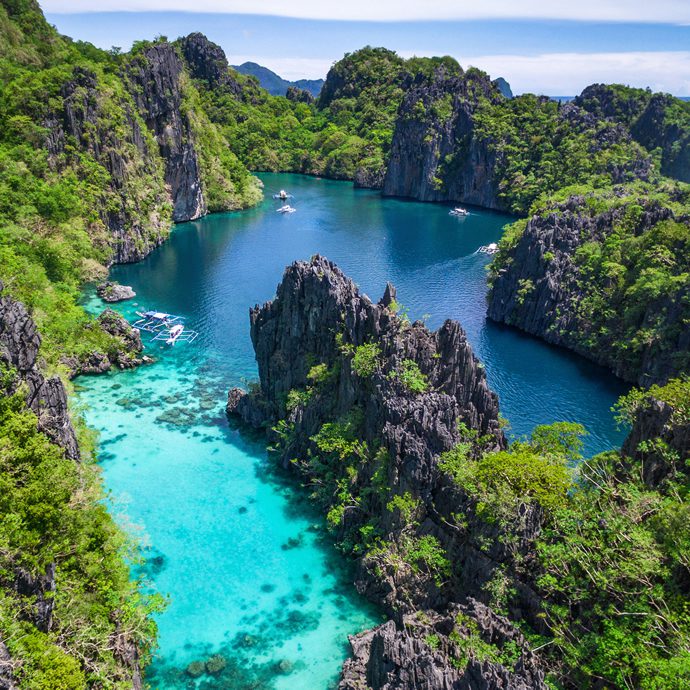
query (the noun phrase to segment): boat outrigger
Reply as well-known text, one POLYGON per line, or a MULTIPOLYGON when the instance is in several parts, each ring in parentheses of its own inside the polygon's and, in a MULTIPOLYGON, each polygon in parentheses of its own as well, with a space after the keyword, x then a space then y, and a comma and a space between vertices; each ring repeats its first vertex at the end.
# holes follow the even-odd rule
POLYGON ((273 198, 278 200, 282 200, 284 201, 290 198, 293 198, 291 194, 288 194, 285 190, 281 189, 279 193, 273 195, 273 198))
POLYGON ((131 324, 134 329, 154 334, 153 341, 165 341, 166 344, 173 345, 178 341, 193 342, 199 333, 191 329, 187 329, 182 322, 182 317, 162 312, 154 311, 146 311, 144 312, 136 312, 139 319, 131 324))
POLYGON ((468 210, 461 207, 455 207, 449 212, 449 216, 450 215, 458 217, 464 217, 470 215, 468 210))
POLYGON ((286 214, 293 213, 297 210, 288 204, 287 204, 277 209, 278 214, 279 213, 286 214))

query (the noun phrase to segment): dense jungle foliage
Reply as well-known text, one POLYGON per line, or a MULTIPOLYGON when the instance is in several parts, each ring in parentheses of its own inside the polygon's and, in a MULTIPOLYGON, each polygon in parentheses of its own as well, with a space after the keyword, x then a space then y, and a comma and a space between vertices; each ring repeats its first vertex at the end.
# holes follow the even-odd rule
POLYGON ((405 85, 419 74, 429 74, 441 64, 460 70, 453 58, 402 58, 392 51, 382 48, 366 47, 344 57, 332 67, 320 96, 316 102, 293 100, 272 96, 259 87, 255 79, 233 72, 233 78, 240 87, 240 95, 233 89, 205 88, 203 82, 196 82, 206 109, 213 121, 221 125, 229 146, 251 170, 300 172, 326 176, 337 179, 353 179, 360 168, 382 177, 393 134, 397 112, 403 97, 405 85))
MULTIPOLYGON (((584 352, 606 353, 610 360, 618 362, 621 371, 637 373, 650 361, 665 362, 666 369, 673 372, 690 372, 690 352, 680 345, 690 319, 690 185, 665 179, 655 184, 641 182, 596 190, 584 185, 567 187, 534 203, 529 213, 537 233, 545 223, 558 222, 576 229, 576 246, 548 248, 541 258, 545 264, 544 275, 557 276, 568 296, 552 327, 559 329, 584 352), (560 312, 569 318, 560 320, 560 312)), ((528 221, 524 218, 507 227, 490 270, 490 283, 515 262, 514 250, 525 236, 528 221)), ((526 277, 522 289, 524 299, 528 299, 536 285, 526 277)))
MULTIPOLYGON (((83 283, 103 277, 123 238, 112 231, 118 219, 142 251, 162 240, 171 228, 171 201, 164 177, 165 162, 123 75, 153 43, 140 42, 126 55, 60 36, 45 21, 36 0, 3 0, 0 7, 0 273, 6 293, 24 302, 40 329, 46 370, 65 374, 62 357, 112 349, 111 337, 95 327, 77 302, 83 283), (54 138, 67 101, 82 124, 80 137, 54 138), (125 174, 116 181, 104 162, 111 153, 123 156, 125 174)), ((661 486, 649 487, 641 481, 639 463, 611 452, 572 468, 579 460, 576 427, 542 428, 504 452, 476 455, 461 447, 443 459, 441 469, 483 508, 477 514, 509 526, 523 502, 543 509, 546 523, 538 544, 540 572, 536 585, 543 598, 554 684, 681 689, 690 683, 688 596, 689 562, 686 458, 673 458, 675 471, 661 486)), ((497 155, 498 192, 515 213, 552 213, 572 194, 583 197, 580 213, 591 216, 616 210, 616 222, 601 236, 588 238, 574 258, 587 293, 577 306, 593 348, 613 343, 620 357, 633 357, 648 341, 671 342, 688 316, 689 199, 687 188, 658 179, 658 172, 685 179, 689 109, 674 98, 610 86, 612 96, 585 92, 580 103, 596 120, 533 95, 482 103, 475 114, 477 131, 497 155), (669 216, 647 228, 640 224, 650 204, 669 209, 669 216), (671 299, 681 314, 670 321, 656 304, 671 299), (623 194, 610 187, 615 182, 629 183, 623 194), (633 142, 620 135, 620 126, 630 129, 633 142), (631 183, 638 175, 654 183, 631 183)), ((81 464, 71 461, 37 429, 35 416, 26 409, 23 389, 13 393, 15 372, 2 371, 0 397, 0 639, 11 654, 14 674, 23 689, 129 688, 127 665, 149 655, 156 637, 150 615, 162 602, 143 597, 124 562, 136 553, 108 514, 93 457, 93 439, 80 427, 81 464), (46 633, 29 620, 38 602, 16 592, 18 569, 40 578, 55 565, 53 626, 46 633), (123 649, 124 639, 137 645, 137 653, 123 649)), ((245 207, 258 201, 261 193, 249 170, 288 170, 345 179, 382 179, 405 89, 440 66, 453 75, 461 70, 452 58, 402 58, 386 49, 366 47, 335 64, 319 99, 271 97, 251 78, 231 72, 235 85, 213 89, 182 72, 181 111, 189 120, 200 162, 201 182, 210 212, 245 207)), ((356 412, 328 423, 315 436, 309 471, 323 481, 313 490, 336 533, 348 504, 371 501, 399 526, 400 540, 391 546, 374 519, 341 540, 348 553, 393 560, 442 584, 453 567, 435 536, 417 534, 419 503, 410 493, 392 494, 386 483, 387 454, 358 440, 361 421, 356 412), (371 475, 370 487, 356 483, 363 465, 371 475)), ((670 403, 687 424, 688 383, 684 380, 649 393, 670 403)), ((411 394, 425 392, 429 383, 410 359, 394 375, 411 394)), ((302 405, 334 373, 315 367, 308 389, 294 392, 287 407, 302 405)), ((359 376, 370 375, 380 353, 372 346, 352 354, 359 376)), ((506 235, 494 269, 525 227, 521 220, 506 235)), ((687 350, 677 352, 681 370, 690 367, 687 350)), ((641 404, 643 393, 622 403, 628 409, 641 404)))
MULTIPOLYGON (((522 504, 533 503, 542 508, 542 528, 535 544, 538 556, 538 571, 531 570, 532 583, 542 598, 541 618, 546 626, 540 639, 553 687, 682 688, 690 684, 690 616, 686 605, 690 591, 690 480, 687 451, 684 457, 661 440, 646 441, 639 457, 631 458, 613 450, 588 460, 580 457, 582 427, 563 423, 536 429, 530 441, 513 443, 509 451, 486 454, 477 462, 469 456, 465 445, 445 455, 440 466, 475 499, 479 515, 490 522, 501 521, 501 539, 508 539, 519 529, 522 504), (668 472, 658 485, 643 482, 644 453, 653 449, 661 453, 668 472)), ((618 403, 621 422, 632 423, 638 411, 657 399, 673 407, 670 426, 678 434, 687 433, 690 409, 690 380, 684 377, 646 391, 635 390, 618 403)), ((509 612, 518 594, 509 576, 494 595, 494 606, 509 612)), ((536 634, 526 625, 528 635, 536 634)))

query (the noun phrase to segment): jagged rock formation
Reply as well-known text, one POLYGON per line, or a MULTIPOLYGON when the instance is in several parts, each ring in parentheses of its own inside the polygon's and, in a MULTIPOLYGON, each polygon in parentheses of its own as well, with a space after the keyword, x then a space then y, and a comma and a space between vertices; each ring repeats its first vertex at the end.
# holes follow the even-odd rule
POLYGON ((530 690, 543 686, 543 676, 534 655, 526 652, 517 659, 514 671, 509 671, 497 660, 480 660, 467 653, 466 646, 484 642, 502 651, 509 642, 521 650, 527 647, 522 634, 506 619, 497 615, 489 608, 470 598, 466 604, 452 606, 442 614, 432 611, 426 611, 404 617, 403 626, 399 627, 392 621, 350 638, 353 656, 344 663, 339 690, 409 690, 413 688, 447 690, 489 690, 497 688, 508 690, 530 690), (465 664, 458 663, 459 659, 467 660, 465 664))
POLYGON ((229 70, 226 56, 222 48, 211 41, 203 34, 195 32, 180 40, 180 44, 184 59, 189 69, 192 78, 205 81, 209 88, 221 88, 237 95, 241 94, 241 87, 229 70))
POLYGON ((313 103, 315 99, 313 95, 308 90, 300 88, 296 86, 289 86, 285 94, 286 98, 291 101, 309 104, 313 103))
POLYGON ((690 182, 690 105, 668 94, 662 93, 652 93, 651 90, 636 89, 619 85, 594 84, 584 89, 574 102, 578 105, 599 117, 621 122, 628 127, 633 138, 650 151, 661 149, 661 173, 686 182, 690 182))
POLYGON ((154 135, 165 163, 165 180, 171 191, 173 207, 172 219, 177 222, 196 219, 205 214, 207 209, 202 190, 199 161, 189 117, 181 110, 182 98, 180 81, 183 70, 183 64, 174 47, 168 43, 159 43, 145 49, 131 60, 127 68, 126 76, 130 83, 130 90, 141 115, 154 135))
POLYGON ((93 351, 80 358, 74 357, 63 357, 62 362, 68 369, 71 378, 85 374, 97 374, 104 373, 114 367, 121 369, 133 368, 151 360, 147 356, 142 356, 143 346, 139 331, 131 326, 122 315, 110 309, 106 309, 100 315, 92 327, 99 328, 112 337, 112 345, 107 352, 93 351))
POLYGON ((98 285, 96 290, 99 297, 106 302, 112 303, 130 299, 136 296, 136 292, 129 286, 122 285, 109 281, 103 283, 98 285))
POLYGON ((666 401, 658 399, 651 395, 641 403, 635 413, 633 426, 622 448, 623 455, 641 462, 643 479, 648 486, 653 487, 659 486, 663 480, 670 476, 677 470, 686 471, 686 464, 690 459, 690 420, 678 413, 675 406, 666 401), (676 456, 674 462, 670 459, 672 455, 676 456))
POLYGON ((38 355, 41 339, 35 324, 22 304, 8 297, 2 296, 3 283, 0 283, 0 363, 17 371, 17 384, 25 384, 27 392, 27 406, 37 415, 39 427, 48 437, 63 448, 67 457, 75 460, 79 460, 79 451, 75 432, 69 416, 66 391, 59 377, 55 376, 46 378, 39 368, 38 355))
POLYGON ((675 215, 672 206, 621 189, 611 195, 616 200, 601 211, 591 211, 597 201, 577 195, 530 218, 516 240, 505 243, 494 261, 489 296, 488 316, 495 321, 512 325, 554 344, 566 347, 613 370, 620 377, 646 386, 664 382, 687 368, 690 348, 690 327, 687 307, 690 285, 682 276, 687 267, 687 254, 680 236, 670 244, 670 262, 677 279, 668 292, 631 298, 624 292, 618 296, 611 270, 625 270, 632 276, 636 276, 643 267, 629 264, 625 251, 618 259, 620 266, 612 263, 594 271, 587 269, 583 252, 589 247, 600 246, 624 223, 634 222, 634 236, 640 238, 648 235, 652 244, 656 243, 651 232, 666 220, 690 225, 690 218, 675 215), (636 334, 654 328, 655 337, 643 339, 633 348, 630 342, 636 334), (606 294, 606 305, 592 306, 593 296, 600 287, 606 294))
POLYGON ((436 71, 432 80, 420 74, 407 92, 399 109, 383 190, 384 195, 404 196, 426 201, 438 201, 451 199, 495 209, 505 208, 498 196, 496 173, 496 156, 484 142, 474 135, 474 113, 480 97, 496 102, 503 97, 485 74, 473 79, 466 73, 450 74, 443 68, 436 71), (442 163, 450 156, 454 156, 451 168, 441 173, 442 163))
MULTIPOLYGON (((233 388, 228 397, 228 412, 257 427, 278 424, 273 435, 281 463, 328 487, 339 477, 348 487, 349 497, 342 506, 330 504, 329 519, 341 540, 352 540, 373 524, 387 546, 370 551, 361 559, 356 586, 365 596, 383 606, 394 621, 353 643, 357 657, 346 669, 342 688, 358 687, 364 677, 375 688, 423 687, 428 688, 473 687, 474 677, 483 677, 486 688, 501 677, 513 688, 543 687, 543 675, 532 666, 526 647, 520 648, 516 665, 479 664, 455 671, 452 666, 452 646, 449 641, 434 670, 428 661, 434 656, 417 636, 429 631, 421 625, 414 635, 403 624, 407 617, 427 608, 442 612, 438 628, 451 636, 460 603, 468 596, 486 597, 483 589, 501 563, 510 567, 514 554, 497 538, 498 528, 489 528, 473 518, 471 501, 438 469, 439 455, 462 441, 461 424, 483 436, 486 448, 503 448, 506 444, 499 423, 497 400, 458 323, 449 321, 433 334, 420 321, 410 325, 396 316, 395 290, 389 285, 382 300, 375 305, 327 259, 317 256, 287 268, 275 300, 251 311, 251 335, 258 363, 261 390, 250 395, 233 388), (445 552, 452 567, 444 576, 407 560, 410 548, 421 540, 445 552), (354 464, 346 451, 333 461, 326 460, 330 441, 320 442, 324 435, 333 434, 359 457, 354 464), (397 502, 412 505, 416 520, 410 523, 403 510, 390 507, 397 502), (464 529, 453 526, 456 513, 466 513, 469 521, 464 529), (419 684, 407 684, 413 674, 419 684)), ((539 526, 539 512, 527 508, 513 548, 524 555, 539 526)), ((478 608, 464 610, 474 630, 478 608)), ((535 597, 525 586, 524 601, 535 597)))
POLYGON ((60 109, 49 112, 42 120, 47 132, 45 144, 52 167, 60 171, 75 161, 74 141, 79 150, 89 153, 109 172, 108 195, 97 210, 108 231, 108 240, 113 252, 112 260, 120 264, 140 260, 165 239, 169 231, 169 215, 166 210, 169 199, 162 178, 162 167, 155 142, 149 134, 129 97, 119 90, 107 91, 95 73, 86 68, 76 67, 70 80, 62 86, 60 94, 60 109), (148 182, 141 186, 142 178, 148 182))
POLYGON ((13 665, 11 657, 4 642, 0 638, 0 690, 17 690, 17 686, 14 681, 12 671, 13 665))

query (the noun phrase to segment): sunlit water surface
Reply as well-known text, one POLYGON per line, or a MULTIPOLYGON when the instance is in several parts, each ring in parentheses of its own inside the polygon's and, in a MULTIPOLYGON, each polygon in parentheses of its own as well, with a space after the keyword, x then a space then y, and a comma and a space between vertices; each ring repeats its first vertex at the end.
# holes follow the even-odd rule
MULTIPOLYGON (((176 227, 169 241, 140 264, 114 267, 111 278, 134 287, 138 298, 115 307, 132 320, 136 309, 153 308, 184 316, 187 325, 201 333, 195 342, 170 348, 147 342, 147 350, 158 362, 135 371, 78 379, 80 401, 85 405, 88 423, 100 431, 103 472, 116 515, 144 541, 146 560, 143 571, 157 590, 170 596, 170 605, 160 617, 160 651, 148 675, 153 688, 268 688, 296 690, 326 688, 334 682, 347 649, 347 636, 379 622, 378 614, 353 591, 352 575, 322 533, 318 516, 311 512, 303 494, 271 471, 261 441, 230 427, 223 412, 227 389, 255 378, 256 368, 249 336, 248 307, 272 298, 286 264, 319 253, 335 261, 375 301, 390 279, 411 318, 423 318, 435 329, 448 317, 460 320, 497 393, 514 435, 526 434, 537 424, 569 419, 583 423, 588 431, 586 452, 594 453, 621 443, 609 409, 625 387, 599 367, 509 329, 485 321, 486 255, 475 253, 478 247, 498 240, 508 216, 476 209, 465 219, 450 218, 447 207, 379 197, 378 193, 354 189, 351 184, 299 176, 265 174, 266 199, 257 209, 217 215, 176 227), (270 195, 282 187, 292 192, 297 213, 280 216, 270 195), (186 667, 219 654, 224 658, 193 681, 186 667)), ((87 295, 87 307, 98 312, 104 304, 87 295)))

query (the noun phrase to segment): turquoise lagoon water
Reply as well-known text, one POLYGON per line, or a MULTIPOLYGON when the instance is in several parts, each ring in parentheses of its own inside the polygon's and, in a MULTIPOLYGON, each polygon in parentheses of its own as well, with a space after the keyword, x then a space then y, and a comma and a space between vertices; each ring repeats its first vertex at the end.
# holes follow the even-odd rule
MULTIPOLYGON (((354 189, 351 184, 299 176, 263 174, 267 199, 257 208, 244 212, 216 215, 175 227, 171 240, 140 264, 114 267, 111 278, 135 287, 137 299, 116 306, 129 318, 141 306, 183 315, 200 336, 194 343, 170 347, 147 344, 157 363, 137 370, 77 380, 88 422, 101 432, 101 462, 115 513, 142 541, 146 558, 144 572, 158 591, 171 595, 169 608, 159 617, 160 651, 149 673, 153 688, 267 688, 298 690, 330 687, 347 651, 347 636, 375 624, 380 616, 353 591, 352 574, 329 544, 303 493, 270 468, 262 442, 229 425, 223 412, 227 389, 255 378, 256 370, 249 334, 248 307, 272 298, 286 264, 320 253, 335 261, 376 301, 390 279, 412 318, 424 318, 434 328, 450 317, 460 320, 485 367, 514 435, 527 434, 536 424, 562 420, 580 421, 588 428, 587 451, 591 454, 621 443, 609 407, 626 388, 601 369, 577 357, 485 320, 485 255, 475 253, 478 246, 498 240, 508 216, 475 209, 467 219, 451 218, 445 206, 382 198, 375 192, 354 189), (222 673, 192 681, 184 668, 219 652, 229 661, 222 673), (281 187, 293 192, 296 214, 280 216, 270 195, 281 187)), ((104 306, 92 295, 87 307, 98 311, 104 306)))

